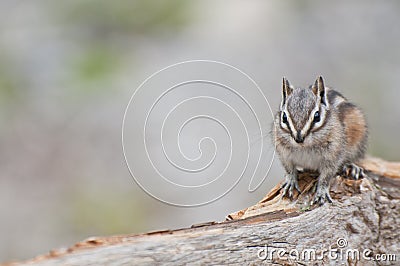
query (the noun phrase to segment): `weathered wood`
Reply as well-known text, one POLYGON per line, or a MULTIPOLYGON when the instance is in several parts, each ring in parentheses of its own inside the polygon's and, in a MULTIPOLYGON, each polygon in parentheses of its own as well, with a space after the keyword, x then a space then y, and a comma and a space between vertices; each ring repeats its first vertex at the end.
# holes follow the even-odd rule
POLYGON ((22 264, 37 265, 207 265, 245 265, 249 264, 286 265, 400 265, 400 163, 390 163, 377 159, 369 158, 362 163, 367 170, 368 178, 354 181, 337 177, 332 183, 331 194, 335 200, 333 204, 326 204, 321 207, 307 204, 312 196, 313 177, 303 175, 299 183, 304 192, 293 201, 281 197, 279 184, 262 200, 256 205, 228 216, 228 221, 202 224, 188 228, 170 231, 161 231, 138 235, 130 235, 101 238, 90 238, 68 249, 52 251, 46 255, 40 256, 22 264), (378 254, 394 254, 396 261, 379 262, 363 258, 364 250, 371 259, 378 254), (328 250, 321 259, 308 260, 308 254, 313 255, 311 248, 316 251, 316 256, 320 255, 324 248, 328 250), (356 257, 358 251, 360 256, 360 262, 356 257), (296 258, 296 250, 300 255, 296 258))

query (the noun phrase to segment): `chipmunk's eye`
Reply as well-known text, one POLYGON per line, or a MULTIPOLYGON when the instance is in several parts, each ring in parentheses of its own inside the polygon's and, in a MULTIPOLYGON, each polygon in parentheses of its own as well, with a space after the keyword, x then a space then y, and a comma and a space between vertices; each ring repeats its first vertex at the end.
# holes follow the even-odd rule
POLYGON ((320 115, 319 111, 316 111, 314 114, 314 118, 313 122, 316 123, 320 121, 320 115))
POLYGON ((287 117, 285 112, 283 112, 282 118, 282 122, 286 124, 288 122, 287 117))

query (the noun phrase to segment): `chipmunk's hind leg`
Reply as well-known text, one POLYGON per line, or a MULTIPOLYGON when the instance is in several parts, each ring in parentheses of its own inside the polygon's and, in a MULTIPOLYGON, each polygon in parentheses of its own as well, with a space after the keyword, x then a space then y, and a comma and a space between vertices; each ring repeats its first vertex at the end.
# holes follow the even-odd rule
POLYGON ((365 177, 365 174, 363 168, 353 163, 347 163, 349 164, 345 164, 342 170, 342 175, 347 178, 357 180, 365 177))

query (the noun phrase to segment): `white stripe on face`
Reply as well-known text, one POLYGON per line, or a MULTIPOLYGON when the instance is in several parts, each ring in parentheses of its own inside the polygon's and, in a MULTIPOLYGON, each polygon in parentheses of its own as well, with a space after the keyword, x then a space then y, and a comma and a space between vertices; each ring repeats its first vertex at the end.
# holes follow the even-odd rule
POLYGON ((286 105, 282 111, 281 110, 280 119, 282 128, 286 129, 290 132, 292 136, 296 136, 296 132, 297 133, 290 115, 288 111, 287 110, 286 105), (288 125, 285 123, 283 123, 283 114, 286 114, 287 122, 288 120, 288 125))
POLYGON ((309 118, 307 121, 307 122, 301 131, 301 134, 304 138, 308 132, 309 133, 311 126, 313 131, 321 127, 324 122, 326 115, 326 109, 321 106, 323 105, 316 105, 310 114, 309 118), (320 116, 320 120, 319 121, 314 123, 314 116, 316 111, 318 111, 320 116))
POLYGON ((307 134, 313 123, 314 119, 315 112, 319 111, 319 109, 320 109, 318 105, 316 105, 313 110, 312 110, 308 119, 306 123, 302 129, 301 130, 301 134, 304 138, 306 134, 307 134))

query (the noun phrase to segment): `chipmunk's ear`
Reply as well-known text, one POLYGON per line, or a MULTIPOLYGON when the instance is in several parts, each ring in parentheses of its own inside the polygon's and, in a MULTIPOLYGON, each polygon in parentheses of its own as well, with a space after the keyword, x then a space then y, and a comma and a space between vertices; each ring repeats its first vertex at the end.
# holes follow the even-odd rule
POLYGON ((311 89, 312 89, 313 93, 316 95, 318 100, 322 102, 321 103, 327 106, 328 107, 327 97, 326 96, 326 92, 324 84, 324 81, 321 75, 316 80, 314 84, 311 89))
POLYGON ((288 80, 284 77, 283 76, 282 93, 282 106, 286 101, 287 97, 293 92, 293 88, 290 84, 288 80))

